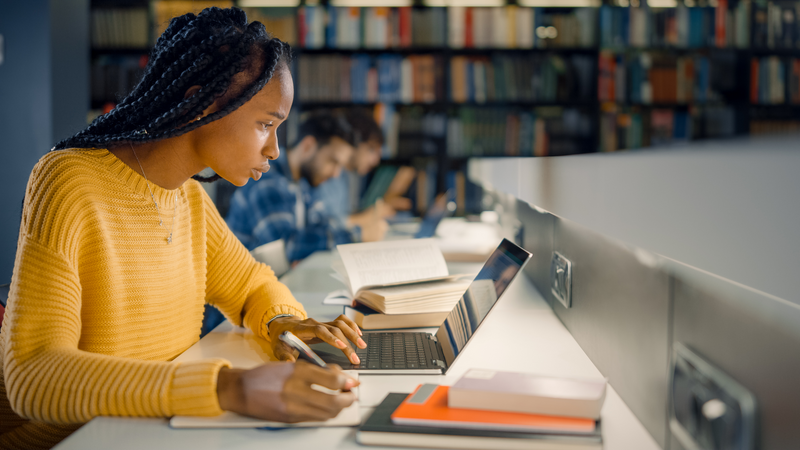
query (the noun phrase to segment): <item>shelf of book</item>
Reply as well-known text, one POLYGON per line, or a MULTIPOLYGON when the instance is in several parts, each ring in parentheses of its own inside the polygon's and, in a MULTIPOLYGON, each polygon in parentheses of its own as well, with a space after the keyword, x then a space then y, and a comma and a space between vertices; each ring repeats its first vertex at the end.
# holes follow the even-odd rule
MULTIPOLYGON (((294 46, 296 57, 294 71, 297 92, 293 113, 320 108, 366 107, 374 110, 389 138, 383 155, 386 162, 415 162, 430 169, 430 161, 441 166, 433 172, 439 190, 444 188, 450 170, 464 170, 464 159, 475 156, 554 155, 618 150, 792 127, 800 112, 800 2, 757 2, 749 0, 716 0, 716 6, 663 8, 603 6, 596 8, 462 7, 336 7, 325 4, 292 8, 244 8, 250 19, 262 21, 273 34, 294 46)), ((173 16, 213 5, 228 7, 238 2, 168 0, 92 1, 92 106, 100 108, 124 96, 137 78, 152 43, 173 16), (146 36, 147 43, 131 43, 146 36)))

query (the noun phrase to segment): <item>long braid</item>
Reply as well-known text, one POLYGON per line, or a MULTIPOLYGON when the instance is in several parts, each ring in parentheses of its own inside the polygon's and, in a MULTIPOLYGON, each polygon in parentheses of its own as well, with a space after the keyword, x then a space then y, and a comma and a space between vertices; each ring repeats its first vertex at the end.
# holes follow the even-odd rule
MULTIPOLYGON (((98 148, 127 143, 153 141, 178 136, 225 116, 252 98, 270 80, 281 63, 289 63, 292 52, 288 44, 271 37, 260 22, 247 23, 246 13, 237 8, 222 9, 213 7, 204 10, 197 15, 189 14, 173 18, 165 31, 158 39, 150 55, 150 59, 140 82, 112 111, 97 118, 85 129, 58 143, 52 150, 68 148, 98 148), (244 86, 234 85, 234 78, 238 73, 253 71, 255 79, 244 86), (191 121, 223 96, 225 101, 219 110, 200 119, 191 121), (192 85, 201 87, 195 95, 184 99, 185 93, 192 85)), ((201 181, 214 181, 218 176, 206 178, 194 176, 201 181)))

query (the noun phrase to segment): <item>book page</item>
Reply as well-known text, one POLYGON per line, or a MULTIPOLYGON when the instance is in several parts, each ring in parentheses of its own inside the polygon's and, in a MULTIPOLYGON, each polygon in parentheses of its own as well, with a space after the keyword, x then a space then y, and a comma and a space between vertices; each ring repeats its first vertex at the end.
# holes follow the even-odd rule
POLYGON ((336 246, 349 276, 351 291, 356 293, 364 287, 422 280, 448 276, 448 270, 443 256, 434 239, 409 239, 411 240, 388 241, 340 245, 336 246))

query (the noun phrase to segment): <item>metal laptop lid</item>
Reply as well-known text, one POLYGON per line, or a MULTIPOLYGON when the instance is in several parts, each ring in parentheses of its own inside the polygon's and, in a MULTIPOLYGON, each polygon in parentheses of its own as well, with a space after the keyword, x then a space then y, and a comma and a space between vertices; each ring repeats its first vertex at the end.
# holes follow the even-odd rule
POLYGON ((446 361, 445 372, 449 369, 457 358, 464 350, 468 342, 494 305, 531 256, 531 254, 508 240, 504 239, 488 259, 465 293, 448 316, 435 335, 438 341, 446 361))

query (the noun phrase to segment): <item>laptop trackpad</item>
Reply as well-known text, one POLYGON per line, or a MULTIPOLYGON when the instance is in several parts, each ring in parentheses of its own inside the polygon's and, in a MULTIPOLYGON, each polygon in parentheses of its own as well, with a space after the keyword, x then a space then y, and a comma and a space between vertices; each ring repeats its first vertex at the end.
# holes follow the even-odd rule
POLYGON ((309 346, 319 357, 329 364, 337 364, 344 370, 352 369, 353 366, 341 350, 326 343, 317 343, 309 346))

